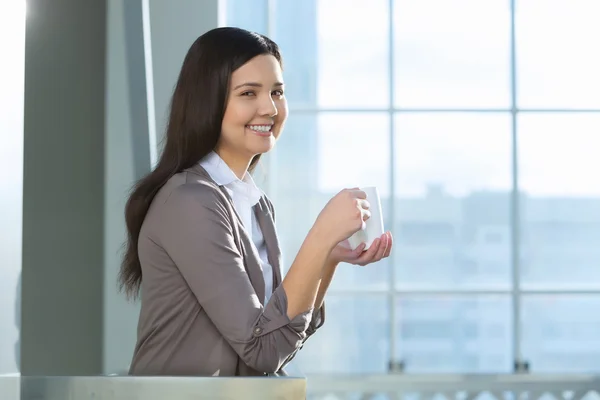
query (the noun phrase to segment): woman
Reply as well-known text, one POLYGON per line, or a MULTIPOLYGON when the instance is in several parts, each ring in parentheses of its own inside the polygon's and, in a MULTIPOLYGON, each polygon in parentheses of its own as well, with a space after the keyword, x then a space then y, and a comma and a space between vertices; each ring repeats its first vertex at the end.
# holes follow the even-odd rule
POLYGON ((361 228, 369 215, 365 193, 357 189, 345 189, 332 198, 319 215, 285 277, 281 276, 280 253, 274 223, 274 211, 271 202, 255 185, 250 174, 262 154, 272 149, 282 130, 287 114, 280 55, 277 45, 266 37, 236 28, 217 28, 199 37, 186 54, 172 99, 164 151, 155 169, 137 184, 126 206, 128 241, 120 276, 121 284, 131 296, 141 292, 141 308, 137 342, 130 371, 133 375, 184 375, 209 376, 261 375, 280 372, 324 320, 323 299, 338 263, 342 261, 365 265, 389 255, 392 245, 390 233, 386 233, 367 252, 361 247, 353 252, 339 244, 361 228))

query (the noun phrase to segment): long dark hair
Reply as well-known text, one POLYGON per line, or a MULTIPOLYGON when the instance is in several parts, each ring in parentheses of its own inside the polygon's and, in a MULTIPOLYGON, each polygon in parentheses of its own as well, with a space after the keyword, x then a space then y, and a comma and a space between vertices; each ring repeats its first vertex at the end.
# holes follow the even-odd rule
MULTIPOLYGON (((231 76, 234 71, 256 56, 264 54, 273 55, 281 65, 282 61, 278 46, 270 39, 262 35, 237 28, 226 27, 211 30, 199 37, 191 46, 185 58, 171 99, 170 112, 166 133, 166 140, 162 154, 155 168, 135 185, 125 207, 125 217, 128 236, 125 244, 126 248, 119 275, 120 288, 131 298, 135 298, 139 294, 142 278, 142 272, 138 252, 138 241, 141 228, 151 203, 159 190, 172 176, 194 165, 215 148, 219 139, 228 97, 231 76)), ((250 164, 250 171, 254 168, 259 158, 257 154, 250 164)))

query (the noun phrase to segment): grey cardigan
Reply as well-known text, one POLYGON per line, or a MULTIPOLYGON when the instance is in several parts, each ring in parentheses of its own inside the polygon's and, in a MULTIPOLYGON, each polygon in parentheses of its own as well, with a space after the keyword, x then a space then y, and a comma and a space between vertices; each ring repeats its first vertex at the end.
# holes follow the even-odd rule
POLYGON ((254 208, 268 250, 268 258, 274 272, 274 291, 268 303, 264 306, 265 287, 259 258, 226 190, 215 183, 204 169, 198 165, 175 175, 159 191, 151 204, 140 233, 138 248, 142 268, 141 305, 136 344, 130 371, 132 375, 245 376, 273 373, 284 374, 283 368, 295 355, 305 342, 324 322, 324 309, 308 310, 291 320, 287 316, 287 298, 282 286, 281 255, 275 228, 273 206, 265 195, 254 208))

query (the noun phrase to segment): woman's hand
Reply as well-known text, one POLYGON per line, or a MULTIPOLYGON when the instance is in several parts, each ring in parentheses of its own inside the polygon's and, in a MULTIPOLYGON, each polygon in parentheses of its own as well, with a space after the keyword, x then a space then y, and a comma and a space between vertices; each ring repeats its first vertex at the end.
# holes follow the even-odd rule
POLYGON ((368 250, 364 251, 365 246, 364 242, 354 250, 351 249, 347 240, 344 240, 335 247, 330 254, 329 259, 330 263, 336 263, 343 262, 351 264, 363 266, 379 261, 384 258, 387 258, 391 253, 393 241, 392 234, 388 231, 374 241, 368 250))
POLYGON ((366 193, 357 188, 351 189, 344 189, 332 198, 323 209, 316 220, 314 227, 316 231, 320 233, 323 238, 332 249, 335 245, 347 239, 359 230, 364 229, 366 220, 370 217, 369 204, 366 198, 366 193))

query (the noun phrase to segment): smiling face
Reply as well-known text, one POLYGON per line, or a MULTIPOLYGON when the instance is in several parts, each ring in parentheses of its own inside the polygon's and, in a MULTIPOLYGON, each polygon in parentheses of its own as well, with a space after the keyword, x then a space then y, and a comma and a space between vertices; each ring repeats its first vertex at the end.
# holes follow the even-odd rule
POLYGON ((272 149, 283 128, 288 113, 287 104, 283 91, 283 80, 281 67, 276 58, 271 55, 258 55, 232 73, 229 96, 223 121, 221 134, 217 148, 218 153, 245 159, 248 163, 255 155, 265 153, 272 149))

